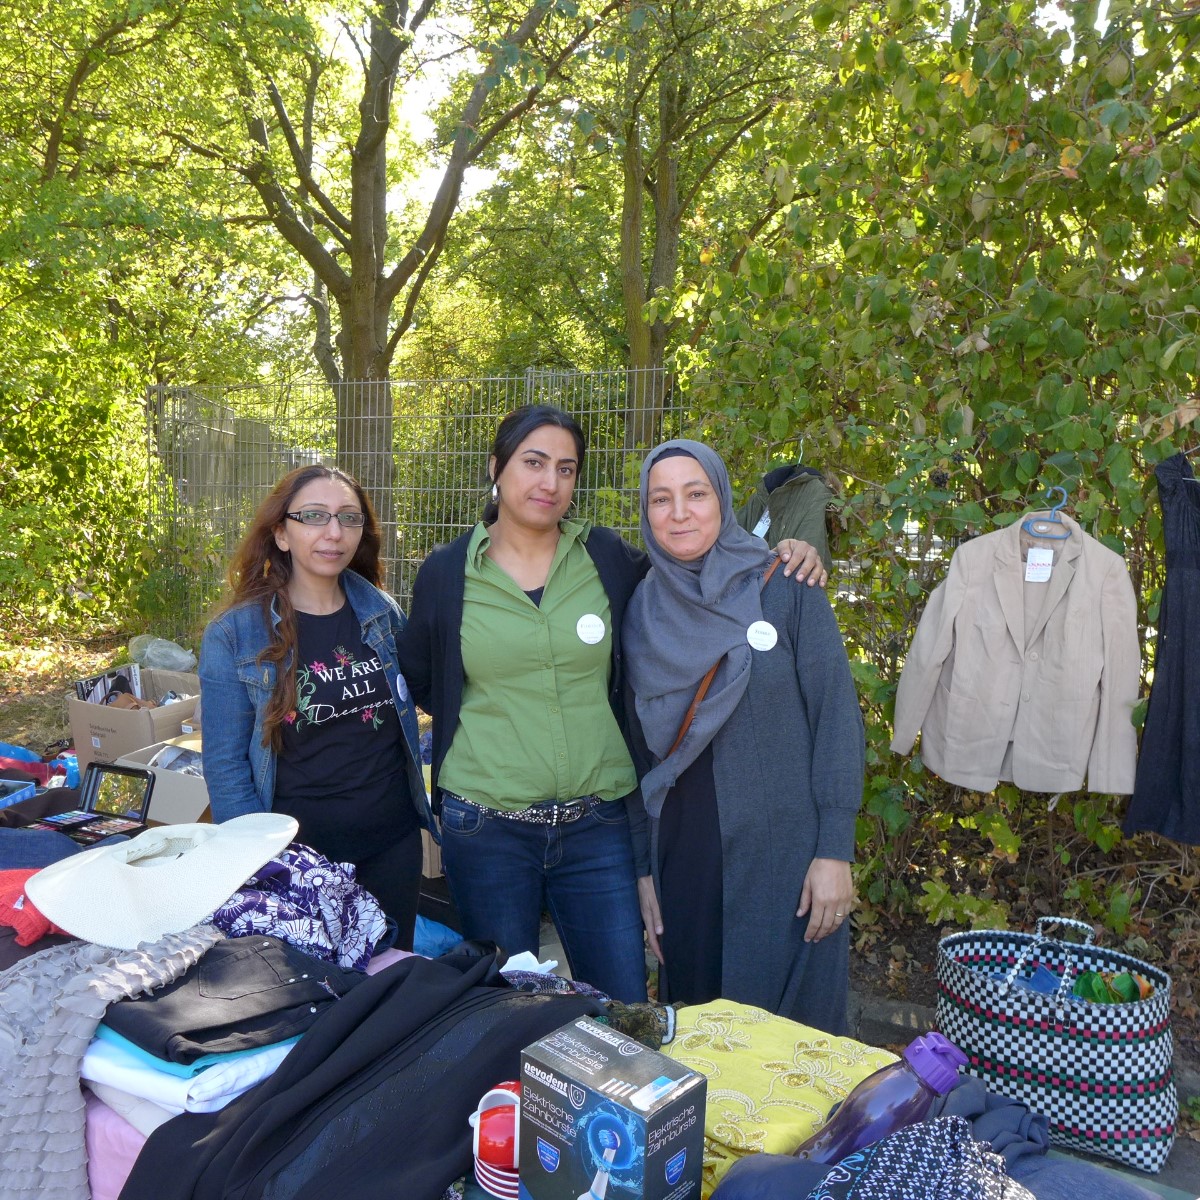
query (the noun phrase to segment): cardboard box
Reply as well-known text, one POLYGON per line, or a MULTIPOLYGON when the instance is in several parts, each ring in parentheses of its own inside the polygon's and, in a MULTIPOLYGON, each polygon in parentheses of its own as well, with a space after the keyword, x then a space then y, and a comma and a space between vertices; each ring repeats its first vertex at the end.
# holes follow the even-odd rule
MULTIPOLYGON (((440 847, 431 834, 426 830, 422 830, 422 877, 429 879, 436 879, 444 874, 441 851, 440 847)), ((422 764, 422 771, 427 795, 432 792, 431 769, 430 764, 422 764)))
POLYGON ((150 709, 119 709, 70 697, 68 701, 70 727, 81 776, 90 762, 110 763, 127 754, 180 734, 183 721, 193 716, 199 694, 199 680, 197 674, 153 669, 140 671, 143 698, 156 700, 171 690, 194 697, 150 709))
POLYGON ((201 733, 201 728, 202 714, 201 710, 202 706, 200 701, 198 700, 192 716, 182 722, 182 731, 184 734, 201 733))
POLYGON ((142 748, 117 760, 117 765, 126 766, 149 767, 155 777, 148 818, 149 824, 173 824, 211 821, 208 791, 203 778, 163 768, 150 766, 151 761, 166 744, 180 745, 188 749, 200 750, 200 735, 184 735, 142 748))
POLYGON ((523 1050, 521 1061, 521 1090, 519 1193, 522 1200, 578 1200, 582 1196, 607 1196, 608 1200, 689 1200, 700 1196, 707 1079, 702 1075, 589 1018, 579 1018, 523 1050))
POLYGON ((444 874, 440 847, 427 830, 421 830, 422 848, 422 876, 428 879, 438 878, 444 874))

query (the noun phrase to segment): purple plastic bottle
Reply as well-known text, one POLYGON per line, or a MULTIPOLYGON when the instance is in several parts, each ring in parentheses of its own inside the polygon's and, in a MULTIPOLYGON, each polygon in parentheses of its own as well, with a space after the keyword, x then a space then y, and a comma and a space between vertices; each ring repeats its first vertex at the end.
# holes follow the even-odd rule
POLYGON ((937 1031, 919 1037, 906 1047, 900 1060, 878 1070, 855 1087, 826 1124, 794 1152, 794 1156, 819 1163, 835 1164, 850 1154, 925 1118, 935 1099, 953 1089, 959 1067, 967 1062, 967 1055, 937 1031))

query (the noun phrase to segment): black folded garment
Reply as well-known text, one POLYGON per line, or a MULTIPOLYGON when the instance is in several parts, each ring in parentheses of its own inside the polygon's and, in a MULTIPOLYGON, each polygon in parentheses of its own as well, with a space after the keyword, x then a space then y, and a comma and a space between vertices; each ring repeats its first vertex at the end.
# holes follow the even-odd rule
POLYGON ((364 979, 363 975, 307 954, 272 936, 257 934, 217 942, 190 971, 169 985, 148 994, 115 1002, 106 1011, 105 1024, 151 1055, 176 1063, 188 1065, 203 1055, 260 1048, 288 1039, 308 1030, 324 1010, 364 979))

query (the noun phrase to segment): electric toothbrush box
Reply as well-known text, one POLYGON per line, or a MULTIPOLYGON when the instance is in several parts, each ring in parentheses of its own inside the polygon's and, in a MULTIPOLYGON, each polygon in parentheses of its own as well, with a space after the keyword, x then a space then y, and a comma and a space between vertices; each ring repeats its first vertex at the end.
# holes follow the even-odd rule
POLYGON ((707 1077, 590 1018, 580 1017, 522 1051, 519 1180, 520 1200, 691 1200, 700 1197, 707 1077))

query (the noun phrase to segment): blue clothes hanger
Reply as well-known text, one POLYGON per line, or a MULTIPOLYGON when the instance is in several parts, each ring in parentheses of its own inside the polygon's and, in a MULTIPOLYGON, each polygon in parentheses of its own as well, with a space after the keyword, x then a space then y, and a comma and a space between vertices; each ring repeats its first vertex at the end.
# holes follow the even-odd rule
POLYGON ((1048 500, 1054 493, 1059 493, 1060 498, 1047 515, 1027 518, 1022 524, 1022 530, 1042 540, 1067 540, 1070 536, 1070 531, 1066 529, 1058 515, 1067 502, 1067 491, 1060 486, 1053 486, 1048 488, 1045 495, 1048 500))

